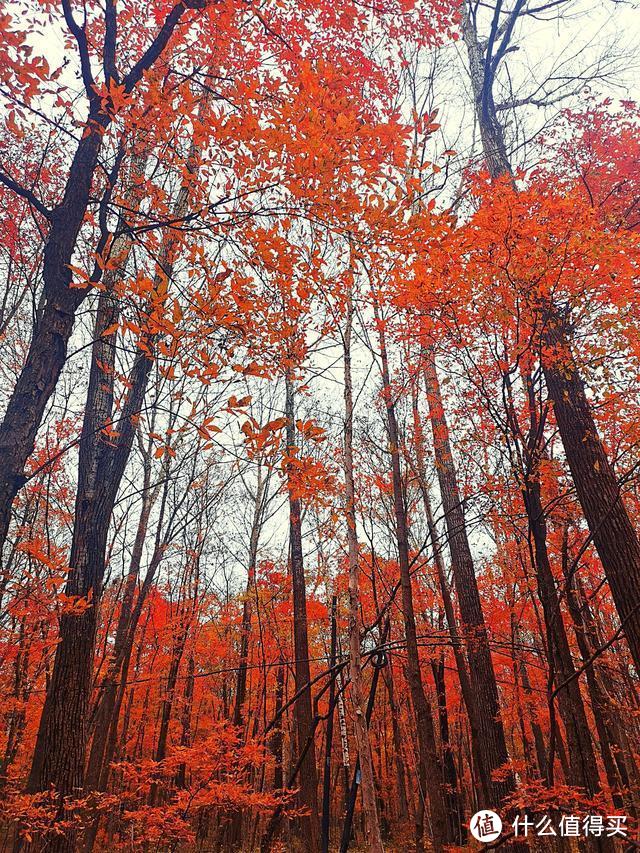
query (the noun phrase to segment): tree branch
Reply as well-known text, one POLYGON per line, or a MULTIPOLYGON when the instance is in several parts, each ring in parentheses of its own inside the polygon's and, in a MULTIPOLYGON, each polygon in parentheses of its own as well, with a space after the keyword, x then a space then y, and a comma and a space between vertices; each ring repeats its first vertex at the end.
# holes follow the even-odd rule
POLYGON ((187 9, 204 9, 208 4, 208 0, 180 0, 167 16, 161 28, 152 42, 137 63, 133 66, 124 79, 125 92, 130 93, 142 77, 145 71, 151 67, 163 51, 182 16, 187 9))
POLYGON ((70 31, 74 37, 78 46, 81 66, 81 73, 86 93, 90 101, 94 101, 97 96, 95 90, 95 84, 91 70, 90 55, 84 25, 81 27, 74 18, 70 2, 70 0, 62 0, 62 6, 65 20, 70 31))
POLYGON ((105 11, 105 28, 103 58, 103 64, 105 80, 108 87, 112 79, 116 84, 119 80, 116 65, 117 23, 117 18, 114 0, 106 0, 105 11))
POLYGON ((36 197, 32 191, 24 187, 18 183, 7 174, 0 170, 0 182, 10 189, 17 195, 25 199, 40 213, 49 220, 51 219, 51 211, 36 197))

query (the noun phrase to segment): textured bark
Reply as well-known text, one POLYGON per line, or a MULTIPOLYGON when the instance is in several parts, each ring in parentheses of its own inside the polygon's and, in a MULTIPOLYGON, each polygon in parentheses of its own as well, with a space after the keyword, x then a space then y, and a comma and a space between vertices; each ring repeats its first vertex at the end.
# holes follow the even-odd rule
POLYGON ((278 665, 276 672, 275 706, 274 710, 276 721, 273 734, 270 739, 270 748, 275 760, 274 779, 273 786, 275 790, 282 790, 284 780, 283 767, 283 741, 282 710, 284 699, 284 665, 281 659, 278 665))
MULTIPOLYGON (((592 663, 586 670, 586 678, 604 766, 614 805, 618 810, 624 806, 632 813, 634 809, 633 802, 624 803, 620 790, 630 788, 630 779, 625 760, 628 754, 619 738, 616 713, 609 700, 601 681, 602 676, 596 665, 592 663), (614 754, 620 758, 617 762, 614 754)), ((576 638, 583 662, 588 662, 599 645, 593 643, 593 638, 587 624, 590 616, 587 602, 582 607, 574 578, 570 571, 568 549, 568 529, 565 525, 563 533, 563 568, 566 584, 566 591, 568 607, 575 629, 576 638)))
POLYGON ((73 328, 76 312, 90 291, 88 287, 71 287, 72 273, 70 266, 88 203, 104 130, 110 121, 94 100, 87 121, 88 132, 80 140, 71 164, 63 198, 51 214, 43 261, 44 311, 35 328, 25 362, 9 400, 0 431, 0 553, 8 532, 12 502, 23 483, 25 464, 33 451, 38 430, 47 404, 55 388, 67 356, 67 346, 73 328))
MULTIPOLYGON (((289 479, 289 507, 290 561, 293 591, 295 672, 295 690, 299 695, 294 705, 298 750, 302 751, 307 743, 311 739, 300 768, 300 784, 299 803, 310 810, 310 814, 299 819, 299 830, 313 851, 319 848, 318 785, 312 704, 306 606, 306 589, 302 546, 301 501, 296 495, 289 479)), ((285 410, 287 421, 286 431, 287 453, 295 446, 295 416, 294 387, 292 377, 286 376, 286 406, 285 410)))
MULTIPOLYGON (((128 393, 119 415, 116 433, 109 431, 114 419, 114 337, 104 333, 118 316, 117 306, 110 286, 100 295, 86 404, 79 451, 78 478, 69 574, 65 593, 86 600, 88 608, 80 615, 63 614, 60 621, 60 641, 56 650, 51 682, 45 698, 27 788, 31 792, 47 790, 52 785, 59 794, 61 810, 64 796, 81 794, 85 786, 86 749, 88 741, 88 717, 95 639, 105 566, 107 538, 114 504, 130 455, 153 363, 154 337, 148 340, 149 354, 139 349, 130 371, 128 393)), ((171 231, 165 237, 154 277, 154 293, 171 277, 178 239, 171 231)), ((188 210, 189 182, 185 180, 178 194, 173 210, 176 218, 182 218, 188 210)), ((75 839, 62 837, 51 841, 62 851, 75 846, 75 839)), ((192 146, 189 159, 189 171, 194 172, 197 153, 192 146)))
MULTIPOLYGON (((88 115, 70 166, 62 199, 51 211, 43 259, 43 286, 45 301, 44 311, 35 328, 24 365, 11 394, 0 430, 0 554, 9 529, 12 501, 24 482, 25 465, 34 448, 36 437, 48 402, 52 395, 66 360, 68 342, 73 328, 76 312, 90 291, 90 286, 72 287, 72 262, 81 228, 87 211, 103 138, 112 121, 112 116, 104 109, 100 95, 91 78, 90 61, 86 55, 83 64, 89 68, 83 73, 86 94, 89 101, 88 115)), ((165 50, 186 9, 204 8, 204 0, 185 0, 170 11, 154 38, 123 80, 124 91, 131 95, 146 71, 153 66, 165 50)), ((96 255, 106 248, 107 234, 102 234, 96 246, 96 255)), ((117 176, 117 169, 110 179, 103 203, 107 202, 117 176)), ((97 264, 92 276, 93 283, 100 279, 100 270, 97 264)), ((83 664, 79 661, 76 668, 82 671, 83 664)), ((80 629, 81 634, 90 629, 85 626, 80 629)))
MULTIPOLYGON (((398 551, 407 660, 406 675, 415 715, 418 744, 419 783, 424 797, 428 796, 431 820, 432 843, 434 851, 439 853, 447 842, 448 822, 443 787, 442 769, 438 758, 432 710, 424 689, 421 675, 410 568, 408 530, 403 490, 400 460, 399 435, 394 403, 392 396, 385 336, 382 324, 378 321, 382 367, 383 388, 392 471, 395 528, 398 551)), ((423 820, 421 814, 422 809, 418 809, 416 815, 416 844, 418 851, 423 849, 423 820)), ((377 305, 374 305, 377 320, 379 320, 377 305)))
POLYGON ((588 722, 563 618, 560 600, 549 561, 546 542, 546 522, 540 494, 539 482, 528 479, 525 485, 524 499, 532 537, 539 596, 542 604, 547 632, 550 662, 553 668, 556 687, 561 688, 557 694, 558 705, 566 736, 570 773, 569 784, 583 788, 590 798, 600 791, 598 769, 588 722))
POLYGON ((389 705, 391 717, 396 784, 398 797, 398 817, 402 822, 409 817, 409 811, 405 780, 405 767, 402 752, 402 742, 399 719, 399 711, 395 696, 394 684, 392 671, 389 667, 384 673, 384 678, 389 700, 389 705))
POLYGON ((599 436, 586 394, 584 384, 570 346, 569 330, 553 311, 549 310, 545 319, 545 340, 547 351, 542 359, 546 383, 574 484, 594 544, 600 559, 616 605, 636 668, 640 671, 640 541, 626 509, 617 477, 599 436))
POLYGON ((466 47, 475 108, 480 133, 483 152, 490 174, 494 177, 512 172, 506 148, 503 128, 498 118, 493 97, 492 79, 486 79, 487 68, 483 49, 479 42, 476 30, 470 15, 468 3, 466 1, 461 4, 462 20, 462 35, 466 47))
POLYGON ((515 781, 511 772, 498 781, 491 775, 499 769, 504 770, 509 761, 503 725, 501 720, 497 685, 474 567, 467 534, 463 507, 450 443, 448 423, 446 419, 433 350, 427 350, 424 368, 432 428, 436 466, 447 530, 452 569, 462 624, 461 632, 467 651, 469 677, 477 711, 477 723, 480 731, 478 750, 481 757, 483 806, 491 808, 501 803, 514 791, 515 781))
POLYGON ((261 465, 259 466, 256 496, 249 545, 249 561, 247 583, 243 604, 240 645, 240 657, 236 685, 236 694, 233 719, 234 725, 239 727, 243 725, 243 707, 246 697, 247 671, 252 615, 251 596, 254 589, 258 549, 264 506, 265 487, 266 485, 261 465))
POLYGON ((434 518, 426 475, 422 425, 419 415, 417 389, 412 388, 412 403, 416 457, 416 475, 422 498, 437 576, 437 580, 441 595, 462 694, 469 722, 472 753, 476 772, 485 791, 489 790, 490 780, 484 764, 484 759, 480 744, 481 732, 477 706, 468 671, 450 590, 445 571, 444 561, 434 518))
POLYGON ((329 853, 331 813, 331 793, 332 785, 331 774, 334 714, 336 699, 336 675, 333 671, 336 664, 337 648, 337 597, 334 593, 331 604, 331 631, 329 668, 333 673, 330 680, 328 703, 329 707, 326 731, 324 762, 321 838, 321 847, 322 853, 329 853))
POLYGON ((348 307, 345 332, 343 338, 345 419, 344 436, 345 480, 345 513, 347 533, 349 573, 349 669, 351 684, 351 693, 354 710, 354 729, 360 765, 366 848, 374 853, 381 853, 383 847, 376 805, 376 797, 370 740, 365 717, 366 706, 362 676, 362 665, 360 649, 360 639, 362 631, 359 574, 359 554, 356 521, 353 452, 353 397, 351 363, 351 340, 353 308, 350 300, 348 307))
POLYGON ((463 845, 466 841, 466 827, 464 817, 464 808, 458 785, 458 778, 450 736, 446 696, 445 673, 445 655, 441 654, 440 659, 432 661, 432 668, 438 700, 438 715, 444 780, 446 787, 446 796, 449 827, 449 837, 455 845, 463 845))

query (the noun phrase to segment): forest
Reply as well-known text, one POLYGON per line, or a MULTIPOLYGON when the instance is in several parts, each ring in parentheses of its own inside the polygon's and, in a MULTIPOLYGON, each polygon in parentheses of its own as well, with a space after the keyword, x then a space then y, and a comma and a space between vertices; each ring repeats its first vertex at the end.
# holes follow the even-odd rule
POLYGON ((0 19, 0 853, 444 852, 489 850, 616 853, 640 848, 640 101, 640 12, 631 0, 4 0, 0 19))

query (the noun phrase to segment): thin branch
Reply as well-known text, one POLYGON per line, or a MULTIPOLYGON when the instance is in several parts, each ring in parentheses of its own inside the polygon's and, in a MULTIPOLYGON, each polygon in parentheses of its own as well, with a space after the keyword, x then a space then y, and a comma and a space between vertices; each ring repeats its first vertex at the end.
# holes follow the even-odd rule
POLYGON ((70 31, 73 35, 78 46, 81 68, 81 72, 85 90, 90 102, 95 102, 97 95, 95 89, 95 83, 91 69, 90 56, 86 35, 85 26, 80 26, 74 18, 70 0, 62 0, 62 6, 66 23, 70 31))
POLYGON ((131 93, 142 77, 145 71, 151 68, 163 51, 180 20, 187 9, 204 9, 208 4, 209 0, 181 0, 170 12, 156 36, 142 56, 130 70, 124 79, 124 88, 126 93, 131 93))
POLYGON ((25 199, 32 206, 46 218, 50 220, 52 215, 51 211, 36 197, 32 191, 24 187, 4 172, 0 170, 0 182, 10 189, 17 195, 25 199))

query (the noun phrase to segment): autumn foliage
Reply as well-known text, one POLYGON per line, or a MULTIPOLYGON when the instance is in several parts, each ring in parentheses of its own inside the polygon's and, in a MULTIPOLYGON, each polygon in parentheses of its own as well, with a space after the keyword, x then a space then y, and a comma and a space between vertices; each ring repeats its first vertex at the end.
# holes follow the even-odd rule
POLYGON ((30 851, 434 850, 476 849, 471 816, 489 808, 501 814, 506 847, 612 852, 636 845, 640 782, 640 546, 638 478, 640 332, 640 115, 633 99, 615 100, 605 58, 548 79, 527 95, 520 46, 540 51, 539 21, 576 28, 568 3, 391 0, 384 2, 166 0, 22 0, 0 11, 0 671, 0 829, 3 850, 30 851), (517 828, 548 819, 557 833, 533 840, 517 828), (604 829, 561 838, 560 826, 598 826, 604 829))

